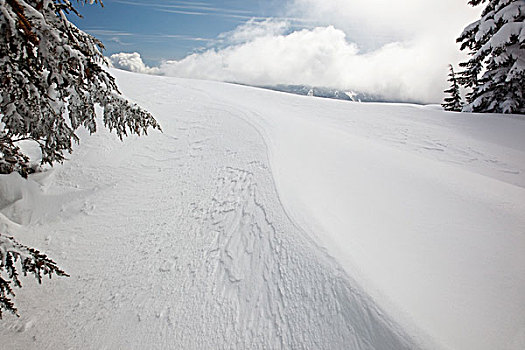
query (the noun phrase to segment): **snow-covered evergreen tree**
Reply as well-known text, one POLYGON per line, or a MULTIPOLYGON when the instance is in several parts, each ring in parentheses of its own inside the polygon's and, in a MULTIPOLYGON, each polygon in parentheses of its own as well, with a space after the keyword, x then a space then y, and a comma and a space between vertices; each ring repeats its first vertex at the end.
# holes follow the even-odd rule
POLYGON ((459 64, 464 68, 458 80, 462 86, 472 89, 467 96, 467 104, 463 107, 463 111, 508 113, 525 113, 525 0, 470 0, 469 5, 476 6, 483 3, 487 3, 482 13, 481 18, 467 26, 457 40, 461 45, 461 50, 469 49, 470 60, 459 64))
MULTIPOLYGON (((103 124, 122 138, 130 133, 143 134, 149 127, 161 129, 152 115, 121 96, 114 79, 103 67, 105 61, 102 54, 103 44, 95 38, 81 31, 68 21, 66 15, 70 13, 78 14, 70 0, 0 0, 0 175, 16 171, 25 176, 32 171, 28 158, 17 145, 20 140, 31 140, 39 144, 42 155, 41 162, 51 164, 64 160, 64 152, 72 152, 72 141, 79 142, 74 130, 82 126, 92 133, 96 131, 95 104, 103 108, 103 124)), ((17 259, 23 274, 33 273, 40 283, 42 274, 66 275, 53 262, 40 252, 17 243, 14 239, 0 234, 0 318, 3 310, 17 312, 11 299, 14 295, 12 286, 21 287, 16 267, 17 259)), ((79 4, 100 2, 100 0, 78 0, 79 4)))
POLYGON ((450 69, 449 76, 450 88, 444 91, 446 93, 450 95, 444 98, 444 102, 442 105, 445 110, 452 111, 461 111, 462 107, 462 101, 458 83, 456 77, 454 70, 452 65, 449 65, 449 71, 450 69))
MULTIPOLYGON (((72 141, 79 142, 74 130, 83 126, 92 133, 96 131, 95 104, 103 107, 103 123, 111 130, 115 130, 120 139, 130 133, 143 134, 149 127, 160 128, 150 113, 131 103, 120 95, 114 79, 102 66, 106 63, 102 54, 103 44, 95 38, 81 31, 68 20, 66 15, 70 13, 78 14, 70 0, 0 0, 0 105, 0 173, 19 171, 23 175, 31 171, 26 158, 16 144, 21 140, 33 140, 39 144, 42 155, 42 163, 52 164, 64 160, 64 151, 72 151, 72 141)), ((101 2, 100 0, 78 0, 79 4, 101 2)))

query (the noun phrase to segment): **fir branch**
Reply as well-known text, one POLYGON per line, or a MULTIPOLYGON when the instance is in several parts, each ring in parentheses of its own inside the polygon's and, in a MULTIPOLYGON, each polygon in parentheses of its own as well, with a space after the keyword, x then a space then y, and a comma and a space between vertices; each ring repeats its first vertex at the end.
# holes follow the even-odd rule
MULTIPOLYGON (((52 165, 65 159, 64 153, 72 151, 72 143, 79 140, 75 132, 81 126, 85 126, 91 133, 96 131, 95 105, 100 105, 104 111, 104 124, 121 138, 130 134, 147 134, 148 128, 161 129, 151 114, 121 96, 114 79, 101 65, 107 64, 102 53, 104 46, 99 40, 80 30, 67 19, 66 13, 79 14, 70 0, 1 0, 0 5, 0 78, 2 85, 0 92, 0 134, 11 141, 0 142, 0 146, 7 151, 0 153, 0 174, 18 171, 27 177, 28 157, 12 144, 17 140, 31 140, 40 146, 42 157, 40 162, 52 165), (15 164, 10 165, 12 160, 16 160, 15 164)), ((102 1, 77 0, 77 4, 97 3, 103 5, 102 1)))
POLYGON ((13 238, 0 234, 0 320, 2 317, 2 310, 8 311, 18 316, 17 310, 12 300, 15 295, 11 286, 21 288, 22 286, 17 268, 17 264, 25 277, 30 273, 36 278, 39 283, 42 283, 42 277, 48 275, 50 279, 52 275, 63 276, 69 277, 69 275, 59 268, 55 262, 39 251, 33 248, 28 247, 19 243, 13 238), (6 275, 5 279, 3 275, 6 275))

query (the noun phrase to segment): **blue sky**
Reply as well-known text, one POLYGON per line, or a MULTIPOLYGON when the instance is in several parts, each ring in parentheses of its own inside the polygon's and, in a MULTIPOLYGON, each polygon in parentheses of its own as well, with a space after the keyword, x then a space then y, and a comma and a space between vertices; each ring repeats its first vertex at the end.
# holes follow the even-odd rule
POLYGON ((103 0, 104 8, 96 4, 77 7, 83 18, 69 17, 80 28, 102 40, 106 48, 105 54, 109 55, 118 52, 125 52, 136 51, 140 52, 144 61, 149 64, 157 64, 163 59, 179 59, 194 51, 213 45, 219 34, 230 31, 251 18, 257 18, 278 17, 282 16, 286 1, 258 0, 216 0, 188 1, 166 0, 103 0))
POLYGON ((460 52, 455 40, 467 25, 478 18, 482 7, 474 8, 467 5, 468 0, 178 0, 104 0, 104 8, 97 5, 88 5, 78 8, 85 18, 70 17, 78 27, 102 40, 106 47, 105 56, 119 54, 111 59, 113 65, 122 69, 180 77, 229 81, 255 85, 294 84, 322 86, 376 94, 392 99, 430 103, 440 102, 447 85, 448 63, 455 64, 465 59, 465 52, 460 52))

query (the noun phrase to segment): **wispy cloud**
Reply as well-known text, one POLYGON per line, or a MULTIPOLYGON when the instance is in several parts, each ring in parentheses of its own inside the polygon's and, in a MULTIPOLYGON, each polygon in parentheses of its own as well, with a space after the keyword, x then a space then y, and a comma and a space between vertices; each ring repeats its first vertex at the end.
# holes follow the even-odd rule
POLYGON ((254 13, 252 11, 237 9, 213 6, 211 4, 204 2, 169 1, 162 3, 147 2, 141 1, 116 0, 117 3, 135 6, 142 6, 151 8, 158 11, 172 13, 188 15, 209 16, 231 17, 234 18, 248 19, 254 17, 254 13))
POLYGON ((151 5, 164 6, 168 5, 175 6, 210 6, 209 2, 187 1, 179 1, 175 0, 171 1, 167 0, 162 2, 162 4, 151 2, 153 1, 127 0, 114 0, 114 2, 119 3, 135 5, 140 6, 153 6, 151 5))
MULTIPOLYGON (((218 7, 206 2, 178 1, 171 1, 167 0, 161 3, 137 0, 114 0, 117 3, 134 6, 138 6, 147 7, 160 12, 169 13, 192 16, 200 16, 219 17, 227 19, 231 19, 239 23, 251 20, 263 21, 271 18, 265 17, 258 15, 252 11, 240 9, 224 7, 218 7)), ((301 17, 302 16, 290 17, 274 16, 270 19, 289 22, 295 28, 314 28, 313 24, 318 22, 314 19, 301 17)))
POLYGON ((254 19, 266 19, 266 17, 261 17, 250 15, 243 15, 235 13, 221 12, 201 12, 195 11, 175 10, 166 8, 158 9, 158 11, 169 13, 182 14, 187 15, 206 16, 210 16, 230 18, 245 20, 254 19))
MULTIPOLYGON (((183 41, 213 42, 217 40, 213 39, 186 35, 173 34, 163 33, 151 33, 147 34, 143 33, 138 33, 119 31, 93 28, 91 29, 87 28, 85 31, 95 36, 114 38, 118 38, 141 39, 171 39, 183 41)), ((118 42, 124 44, 122 41, 118 42)))
POLYGON ((132 36, 135 34, 127 32, 102 29, 85 29, 85 31, 93 35, 100 36, 113 36, 117 37, 132 36))
POLYGON ((235 9, 227 8, 221 8, 209 6, 195 5, 179 5, 161 4, 163 5, 157 4, 153 4, 149 6, 162 8, 175 9, 199 10, 203 11, 218 12, 232 13, 243 14, 249 14, 253 15, 253 11, 235 9))

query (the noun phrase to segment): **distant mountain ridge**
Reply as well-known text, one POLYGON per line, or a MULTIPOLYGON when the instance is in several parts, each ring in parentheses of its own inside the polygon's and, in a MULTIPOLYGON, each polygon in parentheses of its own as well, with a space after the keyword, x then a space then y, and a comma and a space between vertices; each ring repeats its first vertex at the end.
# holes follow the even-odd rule
POLYGON ((255 87, 300 95, 326 98, 350 101, 355 102, 409 102, 413 103, 413 101, 405 101, 386 98, 380 95, 366 93, 353 91, 346 91, 339 89, 324 87, 320 87, 304 85, 293 85, 279 84, 277 85, 255 85, 255 87))

